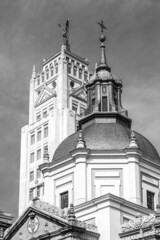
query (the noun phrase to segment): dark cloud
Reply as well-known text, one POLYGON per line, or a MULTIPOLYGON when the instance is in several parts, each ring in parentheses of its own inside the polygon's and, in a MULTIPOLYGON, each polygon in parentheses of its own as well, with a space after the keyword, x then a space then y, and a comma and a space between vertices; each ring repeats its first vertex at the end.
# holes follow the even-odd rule
POLYGON ((47 58, 53 55, 60 50, 61 34, 58 23, 64 24, 65 20, 69 17, 71 26, 70 33, 71 50, 83 57, 88 57, 91 63, 91 68, 93 71, 95 62, 99 62, 99 46, 98 37, 100 31, 96 21, 103 19, 107 27, 107 57, 109 65, 112 67, 114 73, 122 78, 124 83, 123 96, 123 104, 129 111, 129 115, 133 120, 133 128, 138 131, 151 140, 158 150, 160 141, 159 130, 160 109, 159 106, 160 99, 159 88, 160 84, 159 79, 160 72, 159 68, 160 50, 160 33, 159 29, 160 21, 160 2, 155 0, 102 0, 98 1, 94 0, 26 0, 0 0, 0 71, 1 75, 0 82, 0 149, 1 157, 0 180, 0 193, 1 210, 7 210, 16 215, 18 206, 19 159, 20 151, 20 128, 28 122, 28 110, 29 82, 33 64, 36 64, 36 69, 40 71, 40 66, 43 58, 47 58))

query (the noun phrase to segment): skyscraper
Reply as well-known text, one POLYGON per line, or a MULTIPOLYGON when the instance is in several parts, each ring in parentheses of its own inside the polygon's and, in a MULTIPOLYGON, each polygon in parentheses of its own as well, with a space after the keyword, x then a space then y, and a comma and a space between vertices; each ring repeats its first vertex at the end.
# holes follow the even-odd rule
POLYGON ((63 42, 60 52, 48 59, 43 61, 41 73, 35 73, 35 66, 33 67, 33 71, 30 82, 29 113, 29 121, 28 125, 24 126, 21 131, 21 149, 20 172, 19 210, 19 213, 23 211, 28 205, 31 200, 36 196, 38 196, 43 199, 44 187, 43 177, 39 169, 39 165, 46 159, 46 161, 51 161, 55 150, 62 140, 72 133, 76 132, 78 119, 83 115, 86 107, 86 94, 84 90, 84 86, 89 76, 88 68, 89 62, 85 59, 71 52, 69 44, 69 20, 66 23, 65 29, 62 28, 63 42))

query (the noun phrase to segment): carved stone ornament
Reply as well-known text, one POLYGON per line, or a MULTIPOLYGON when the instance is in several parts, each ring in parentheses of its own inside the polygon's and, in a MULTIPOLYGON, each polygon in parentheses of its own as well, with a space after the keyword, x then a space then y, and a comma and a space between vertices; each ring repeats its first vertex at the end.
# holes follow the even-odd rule
POLYGON ((27 227, 29 233, 32 234, 36 233, 39 227, 39 219, 36 217, 32 218, 34 219, 31 218, 29 219, 27 227))
POLYGON ((35 207, 43 210, 50 213, 51 214, 59 216, 63 218, 67 218, 67 214, 61 209, 50 204, 39 200, 37 201, 33 204, 34 206, 35 207))
POLYGON ((160 217, 158 217, 154 214, 150 214, 149 216, 140 216, 142 215, 137 216, 134 220, 131 220, 126 223, 122 224, 121 228, 121 232, 126 232, 136 229, 144 228, 147 227, 152 226, 157 223, 160 223, 160 217))
POLYGON ((74 115, 74 113, 71 109, 69 113, 72 118, 74 115))

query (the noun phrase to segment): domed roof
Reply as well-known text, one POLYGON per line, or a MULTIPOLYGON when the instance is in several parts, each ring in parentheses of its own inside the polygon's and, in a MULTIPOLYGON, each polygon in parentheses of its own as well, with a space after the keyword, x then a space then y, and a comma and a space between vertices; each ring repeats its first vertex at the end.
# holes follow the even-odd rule
MULTIPOLYGON (((118 123, 95 123, 86 127, 82 130, 82 134, 85 142, 86 148, 90 149, 91 150, 122 150, 129 147, 129 142, 131 131, 129 128, 125 127, 118 123)), ((79 134, 80 133, 76 132, 65 139, 59 146, 55 152, 53 159, 53 161, 60 159, 68 155, 69 155, 70 151, 74 150, 76 148, 78 136, 79 134)), ((143 136, 135 131, 136 138, 137 140, 138 148, 143 151, 143 155, 147 156, 152 159, 152 161, 156 163, 160 163, 160 159, 158 154, 156 150, 152 144, 143 136)))
POLYGON ((108 71, 107 71, 104 69, 102 69, 102 70, 98 72, 93 74, 90 79, 89 82, 91 82, 98 78, 103 79, 101 80, 114 79, 114 77, 112 73, 108 71))

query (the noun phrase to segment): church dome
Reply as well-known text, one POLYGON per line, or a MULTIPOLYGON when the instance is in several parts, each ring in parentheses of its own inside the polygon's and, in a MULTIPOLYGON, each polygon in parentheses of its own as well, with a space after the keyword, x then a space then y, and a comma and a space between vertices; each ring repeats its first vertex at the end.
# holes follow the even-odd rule
MULTIPOLYGON (((85 146, 88 149, 92 151, 97 151, 100 153, 103 151, 115 152, 122 151, 127 148, 129 148, 131 135, 131 121, 128 117, 128 112, 122 107, 121 98, 122 89, 122 85, 121 81, 116 78, 111 72, 110 68, 107 64, 105 52, 105 36, 103 35, 103 31, 105 27, 102 20, 99 24, 102 27, 100 39, 101 45, 101 53, 100 62, 98 66, 96 67, 94 75, 90 79, 86 87, 88 101, 87 102, 87 107, 85 113, 85 117, 79 120, 79 129, 83 129, 81 135, 84 140, 85 146), (111 81, 105 81, 107 80, 113 80, 111 81)), ((77 141, 80 137, 78 131, 65 139, 59 146, 55 152, 53 157, 53 161, 61 161, 65 157, 70 156, 70 152, 76 149, 77 145, 77 141)), ((152 144, 143 136, 135 131, 135 137, 138 148, 142 151, 143 156, 149 158, 152 162, 160 164, 160 158, 156 150, 152 144)))
MULTIPOLYGON (((91 150, 107 150, 111 151, 122 150, 129 147, 129 142, 131 133, 130 129, 118 123, 95 123, 86 127, 82 130, 82 134, 85 142, 86 148, 90 149, 91 150)), ((72 150, 76 149, 77 141, 79 133, 77 132, 76 132, 65 139, 59 146, 55 152, 53 159, 53 161, 60 159, 69 155, 72 150)), ((156 163, 160 163, 160 159, 158 154, 156 150, 152 144, 145 137, 140 134, 136 132, 135 133, 138 147, 142 152, 143 156, 149 157, 152 161, 156 163)))

